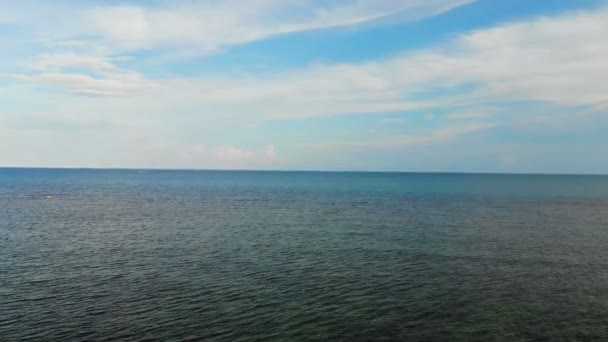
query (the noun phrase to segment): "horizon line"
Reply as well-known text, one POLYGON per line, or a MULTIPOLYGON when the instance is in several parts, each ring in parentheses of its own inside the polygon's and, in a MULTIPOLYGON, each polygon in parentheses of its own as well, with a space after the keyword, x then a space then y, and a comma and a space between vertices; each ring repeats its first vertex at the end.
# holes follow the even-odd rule
POLYGON ((376 173, 409 174, 446 174, 463 175, 467 174, 474 175, 526 175, 549 176, 608 176, 608 173, 580 173, 554 172, 525 172, 471 171, 418 171, 396 170, 357 170, 347 169, 343 170, 333 169, 245 169, 247 168, 237 169, 209 168, 165 168, 145 167, 141 168, 131 167, 77 167, 73 166, 57 167, 31 166, 0 166, 0 169, 11 169, 15 170, 20 169, 47 170, 73 170, 126 171, 181 171, 204 172, 282 172, 286 173, 291 172, 296 173, 300 172, 321 173, 376 173))

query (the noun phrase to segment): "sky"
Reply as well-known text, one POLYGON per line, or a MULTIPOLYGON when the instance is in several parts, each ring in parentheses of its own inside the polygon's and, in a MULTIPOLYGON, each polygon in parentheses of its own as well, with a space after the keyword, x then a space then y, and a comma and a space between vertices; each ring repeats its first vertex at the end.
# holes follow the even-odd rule
POLYGON ((0 0, 0 166, 57 167, 323 170, 562 173, 608 173, 608 0, 246 0, 67 1, 0 0))

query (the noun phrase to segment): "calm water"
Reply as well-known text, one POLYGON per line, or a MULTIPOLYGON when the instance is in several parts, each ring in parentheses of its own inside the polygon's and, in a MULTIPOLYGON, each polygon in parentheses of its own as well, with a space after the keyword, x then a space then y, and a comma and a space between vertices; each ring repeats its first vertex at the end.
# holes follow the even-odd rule
POLYGON ((67 341, 100 340, 312 341, 317 340, 354 341, 443 341, 608 340, 608 177, 433 174, 137 171, 0 169, 0 341, 41 340, 67 341))

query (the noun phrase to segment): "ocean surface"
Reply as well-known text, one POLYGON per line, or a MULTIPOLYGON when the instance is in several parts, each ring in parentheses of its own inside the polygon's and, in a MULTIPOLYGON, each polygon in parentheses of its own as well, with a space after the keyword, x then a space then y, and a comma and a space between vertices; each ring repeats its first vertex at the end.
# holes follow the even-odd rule
POLYGON ((166 340, 229 341, 608 341, 608 177, 588 176, 290 172, 0 169, 0 341, 166 340))

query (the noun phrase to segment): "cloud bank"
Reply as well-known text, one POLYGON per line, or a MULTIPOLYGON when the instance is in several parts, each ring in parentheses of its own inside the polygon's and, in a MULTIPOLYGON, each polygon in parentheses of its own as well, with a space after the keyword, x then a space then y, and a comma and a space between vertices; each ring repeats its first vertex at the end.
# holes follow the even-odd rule
MULTIPOLYGON (((0 95, 10 99, 21 112, 28 105, 33 107, 28 114, 13 114, 2 129, 2 139, 14 146, 37 134, 49 138, 59 134, 78 135, 59 127, 94 123, 95 131, 113 142, 105 147, 96 142, 99 152, 127 145, 131 152, 119 161, 127 163, 133 154, 151 156, 137 165, 185 165, 187 160, 201 160, 191 167, 217 166, 236 167, 281 165, 274 146, 330 146, 348 150, 384 149, 405 150, 444 144, 486 131, 508 127, 523 127, 522 122, 563 122, 564 115, 529 108, 519 112, 505 113, 505 108, 516 108, 519 103, 536 103, 577 113, 591 109, 597 117, 606 111, 608 80, 608 43, 608 6, 549 17, 538 17, 460 33, 431 46, 360 62, 314 62, 302 67, 261 72, 198 74, 150 74, 142 66, 148 53, 156 56, 173 50, 201 58, 243 44, 279 35, 343 27, 363 27, 390 18, 416 21, 472 2, 454 0, 352 1, 342 0, 333 2, 292 0, 288 1, 265 0, 246 2, 212 0, 200 2, 161 2, 151 7, 137 3, 115 6, 74 7, 54 19, 45 19, 38 23, 20 19, 18 7, 11 22, 35 32, 40 25, 48 25, 48 32, 37 38, 45 48, 22 61, 8 77, 9 86, 0 89, 0 95), (362 116, 381 116, 373 137, 362 136, 338 137, 313 144, 299 142, 280 134, 245 133, 249 128, 276 122, 294 122, 342 117, 358 118, 362 116), (410 117, 421 114, 433 125, 406 132, 384 132, 395 125, 407 128, 418 122, 410 117), (40 122, 55 122, 34 127, 22 123, 28 116, 40 122), (73 23, 50 27, 49 21, 76 18, 73 23), (195 130, 206 133, 181 139, 179 132, 195 130), (216 133, 222 129, 227 131, 223 138, 216 133), (400 117, 384 118, 388 112, 400 117)), ((509 154, 501 163, 512 167, 519 157, 509 154)), ((41 147, 28 141, 32 150, 41 151, 41 147)), ((30 161, 44 153, 31 153, 30 161)), ((14 155, 5 148, 4 155, 14 155)))

